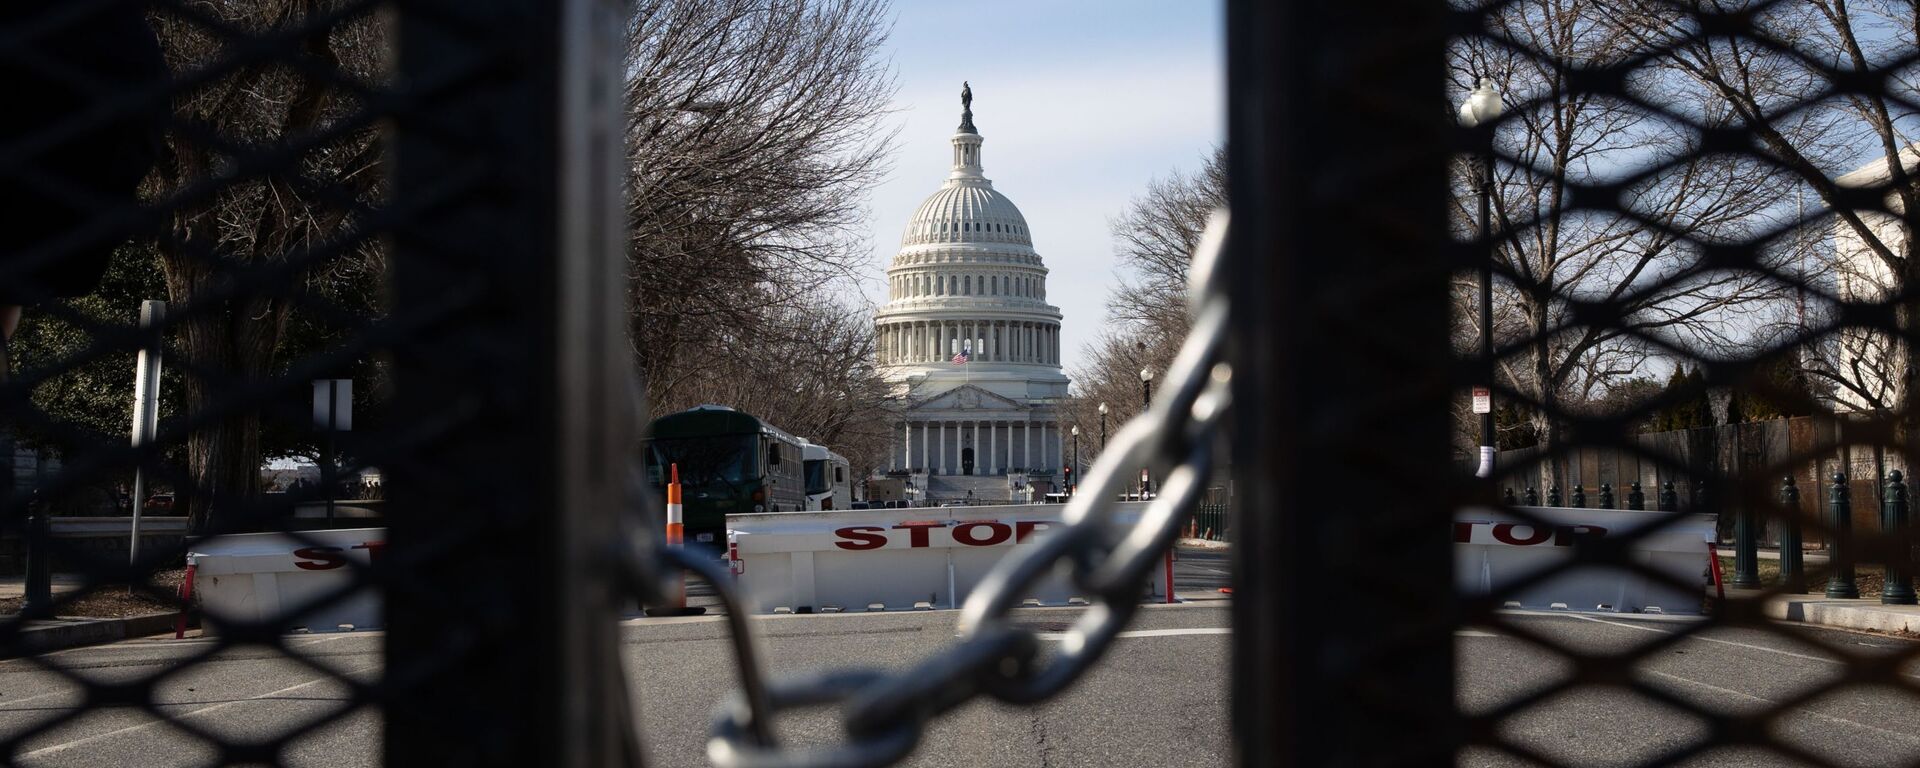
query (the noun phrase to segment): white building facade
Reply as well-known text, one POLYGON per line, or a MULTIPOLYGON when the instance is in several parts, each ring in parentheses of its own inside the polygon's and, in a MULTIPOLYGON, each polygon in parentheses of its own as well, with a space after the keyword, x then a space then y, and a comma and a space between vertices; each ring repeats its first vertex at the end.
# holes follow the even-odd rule
MULTIPOLYGON (((1905 376, 1906 349, 1895 336, 1879 330, 1850 326, 1835 332, 1825 365, 1840 379, 1831 383, 1837 412, 1871 412, 1891 407, 1898 401, 1900 384, 1905 376)), ((1832 273, 1836 295, 1845 302, 1888 303, 1900 280, 1857 228, 1836 216, 1833 223, 1835 263, 1832 273)), ((1903 211, 1899 195, 1889 190, 1882 198, 1887 210, 1863 210, 1855 212, 1876 240, 1900 258, 1906 258, 1906 230, 1897 215, 1903 211)), ((1835 179, 1838 187, 1854 189, 1887 187, 1891 179, 1888 160, 1884 157, 1835 179)), ((1898 156, 1910 175, 1920 164, 1920 144, 1905 149, 1898 156)))
POLYGON ((924 201, 907 225, 900 250, 887 271, 889 301, 876 315, 879 363, 906 405, 887 470, 910 476, 925 501, 1022 499, 1050 490, 1065 459, 1057 407, 1068 394, 1069 380, 1061 370, 1060 311, 1046 301, 1047 267, 1034 249, 1025 216, 982 174, 981 137, 972 123, 970 91, 963 91, 963 120, 952 140, 952 169, 943 186, 924 201), (969 362, 954 361, 965 350, 969 362))

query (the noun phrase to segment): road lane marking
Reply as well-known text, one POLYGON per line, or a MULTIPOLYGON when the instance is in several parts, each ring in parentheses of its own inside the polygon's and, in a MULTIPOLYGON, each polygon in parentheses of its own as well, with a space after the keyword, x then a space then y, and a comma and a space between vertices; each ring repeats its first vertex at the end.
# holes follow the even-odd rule
MULTIPOLYGON (((1184 628, 1180 629, 1161 629, 1124 631, 1118 634, 1118 638, 1160 637, 1198 635, 1224 635, 1233 633, 1231 628, 1184 628)), ((1456 630, 1455 635, 1459 637, 1481 637, 1492 638, 1501 636, 1495 633, 1477 630, 1456 630)), ((1063 639, 1070 633, 1054 632, 1036 633, 1038 639, 1050 641, 1058 641, 1063 639)))
MULTIPOLYGON (((1116 638, 1136 638, 1199 635, 1224 635, 1233 633, 1231 628, 1184 628, 1180 629, 1161 629, 1124 631, 1118 634, 1116 638)), ((1067 637, 1070 633, 1055 632, 1035 633, 1038 639, 1050 641, 1058 641, 1067 637)))
MULTIPOLYGON (((1846 662, 1832 658, 1815 656, 1778 649, 1715 638, 1703 637, 1697 634, 1688 635, 1685 639, 1718 644, 1771 653, 1799 659, 1823 663, 1844 665, 1846 662)), ((1620 627, 1667 635, 1675 634, 1671 631, 1627 623, 1607 620, 1595 617, 1568 613, 1567 617, 1620 627)))
MULTIPOLYGON (((1860 722, 1826 714, 1809 709, 1796 707, 1792 712, 1806 715, 1825 722, 1851 726, 1910 743, 1920 744, 1920 736, 1886 729, 1860 722)), ((1647 674, 1714 691, 1725 695, 1749 700, 1769 705, 1778 706, 1780 702, 1751 694, 1718 686, 1689 678, 1655 670, 1638 670, 1647 674)))
MULTIPOLYGON (((312 686, 324 683, 341 683, 335 676, 327 676, 273 691, 242 699, 212 704, 163 719, 154 720, 19 754, 17 758, 25 758, 61 752, 77 747, 125 734, 165 725, 170 720, 183 719, 242 704, 260 701, 294 692, 312 686)), ((378 668, 379 663, 341 673, 339 677, 347 677, 378 668)), ((161 707, 179 705, 155 704, 161 707)))
MULTIPOLYGON (((0 715, 40 710, 44 707, 25 709, 20 705, 51 697, 77 695, 84 699, 84 686, 60 676, 59 681, 73 685, 72 689, 57 690, 12 700, 0 699, 0 715)), ((190 656, 143 659, 139 658, 127 660, 124 664, 143 666, 161 666, 183 662, 192 659, 192 665, 204 662, 227 663, 243 660, 213 658, 209 660, 190 656)), ((53 653, 68 653, 79 651, 126 650, 132 648, 142 650, 150 649, 156 646, 129 646, 116 644, 66 649, 53 653)), ((304 649, 334 640, 346 639, 355 635, 343 634, 319 637, 297 643, 289 643, 288 647, 294 649, 304 649)), ((214 642, 215 638, 169 641, 167 648, 176 648, 214 642)), ((244 659, 244 661, 255 661, 288 658, 283 655, 244 659)), ((42 670, 51 675, 59 674, 50 670, 42 670)))

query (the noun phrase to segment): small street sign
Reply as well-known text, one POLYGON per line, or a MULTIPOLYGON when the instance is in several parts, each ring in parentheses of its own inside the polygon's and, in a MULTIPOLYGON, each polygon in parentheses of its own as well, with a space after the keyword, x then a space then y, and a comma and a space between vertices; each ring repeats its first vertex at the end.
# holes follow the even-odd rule
POLYGON ((1472 412, 1476 414, 1487 414, 1491 412, 1491 392, 1489 387, 1475 387, 1472 391, 1472 412))

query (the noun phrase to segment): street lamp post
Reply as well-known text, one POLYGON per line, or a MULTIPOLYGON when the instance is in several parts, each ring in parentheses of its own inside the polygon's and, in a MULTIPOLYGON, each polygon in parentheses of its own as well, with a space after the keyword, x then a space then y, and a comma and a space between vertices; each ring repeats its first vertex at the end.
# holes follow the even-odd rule
MULTIPOLYGON (((1479 315, 1481 335, 1481 355, 1486 367, 1487 404, 1484 412, 1480 414, 1480 462, 1476 475, 1485 479, 1492 476, 1495 447, 1491 395, 1494 367, 1492 332, 1491 290, 1493 251, 1489 248, 1481 266, 1479 288, 1479 315)), ((1478 86, 1467 98, 1460 108, 1459 118, 1463 127, 1474 128, 1497 119, 1503 111, 1502 98, 1491 78, 1481 78, 1478 86)), ((1492 163, 1491 140, 1489 133, 1488 147, 1473 161, 1472 184, 1478 198, 1478 235, 1482 243, 1489 242, 1490 222, 1491 169, 1492 163)))
POLYGON ((1108 406, 1105 402, 1101 402, 1098 407, 1098 412, 1100 416, 1100 441, 1099 448, 1103 454, 1106 440, 1108 406))
MULTIPOLYGON (((1138 372, 1143 388, 1143 405, 1142 412, 1149 410, 1151 405, 1151 381, 1155 372, 1149 367, 1144 367, 1138 372)), ((1152 487, 1151 483, 1150 468, 1143 467, 1142 472, 1141 491, 1140 496, 1143 501, 1150 495, 1152 487)))
POLYGON ((1071 429, 1071 434, 1074 438, 1073 457, 1070 465, 1072 470, 1067 491, 1070 497, 1074 494, 1077 488, 1077 481, 1081 471, 1079 459, 1079 449, 1078 440, 1080 433, 1079 427, 1075 424, 1071 429))

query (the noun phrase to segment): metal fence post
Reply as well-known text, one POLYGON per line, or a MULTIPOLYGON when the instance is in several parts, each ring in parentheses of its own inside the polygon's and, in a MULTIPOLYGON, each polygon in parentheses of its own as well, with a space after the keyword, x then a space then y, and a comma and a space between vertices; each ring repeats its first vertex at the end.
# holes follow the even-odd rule
POLYGON ((1901 470, 1890 471, 1881 509, 1881 534, 1888 544, 1884 556, 1884 575, 1881 603, 1895 605, 1910 605, 1918 602, 1911 581, 1911 572, 1906 561, 1910 559, 1910 546, 1901 544, 1907 526, 1908 508, 1908 492, 1901 470))
POLYGON ((1761 585, 1758 570, 1758 537, 1756 533, 1756 514, 1746 503, 1739 503, 1734 511, 1735 567, 1728 585, 1737 588, 1757 588, 1761 585))
POLYGON ((1641 511, 1645 510, 1645 496, 1641 484, 1636 481, 1631 484, 1627 499, 1628 510, 1641 511))
POLYGON ((1806 592, 1801 522, 1799 518, 1800 512, 1800 495, 1793 476, 1789 474, 1783 478, 1780 496, 1782 509, 1780 541, 1780 581, 1796 594, 1806 592))
MULTIPOLYGON (((44 505, 36 499, 30 501, 25 536, 26 551, 24 595, 20 613, 21 618, 32 620, 50 619, 54 617, 51 588, 50 522, 44 505)), ((13 470, 9 464, 8 471, 13 470)))
POLYGON ((622 185, 621 56, 625 15, 615 0, 503 3, 409 2, 398 7, 398 80, 425 83, 394 122, 393 195, 400 203, 429 200, 393 237, 394 314, 433 313, 393 351, 393 411, 420 425, 418 443, 389 472, 389 545, 376 572, 387 610, 384 763, 392 765, 560 766, 640 765, 617 647, 618 586, 609 543, 617 539, 616 517, 634 509, 627 495, 639 421, 626 327, 622 185), (444 74, 457 61, 473 70, 455 79, 444 74))
POLYGON ((1828 598, 1859 598, 1855 575, 1850 497, 1846 473, 1835 473, 1832 478, 1829 502, 1831 518, 1830 525, 1829 563, 1831 572, 1825 593, 1828 598))
POLYGON ((1442 72, 1448 28, 1444 3, 1380 0, 1359 14, 1347 2, 1236 2, 1227 4, 1230 196, 1235 213, 1229 237, 1233 324, 1229 337, 1235 408, 1235 561, 1233 717, 1238 765, 1450 765, 1463 738, 1453 692, 1455 607, 1449 497, 1431 490, 1472 483, 1471 497, 1492 502, 1499 494, 1492 482, 1455 476, 1454 465, 1425 458, 1446 455, 1454 363, 1448 343, 1448 279, 1466 258, 1407 258, 1407 254, 1460 254, 1447 236, 1447 174, 1452 146, 1442 72), (1375 620, 1378 608, 1351 595, 1379 589, 1396 595, 1396 615, 1390 624, 1375 620), (1380 483, 1381 459, 1417 475, 1380 483), (1351 505, 1348 488, 1370 487, 1367 504, 1351 505), (1340 371, 1341 387, 1325 387, 1327 371, 1340 371), (1313 583, 1341 584, 1345 589, 1301 589, 1313 583), (1394 738, 1379 738, 1388 722, 1394 738))

